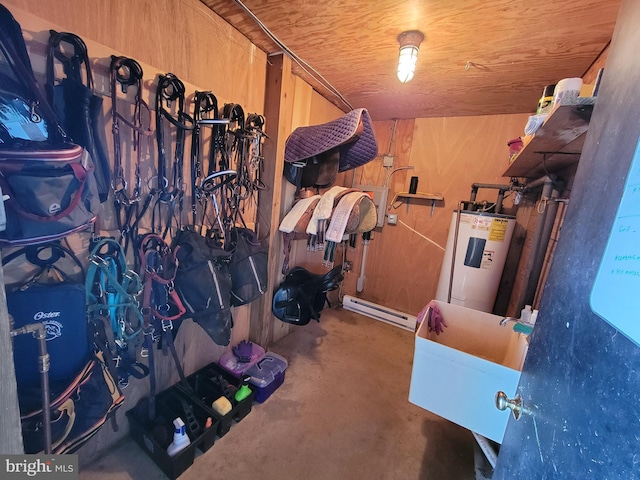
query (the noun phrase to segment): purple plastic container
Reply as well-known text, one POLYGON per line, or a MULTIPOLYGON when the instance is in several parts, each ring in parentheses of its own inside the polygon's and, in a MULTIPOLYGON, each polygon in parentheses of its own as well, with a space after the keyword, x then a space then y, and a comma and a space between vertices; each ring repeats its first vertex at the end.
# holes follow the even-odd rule
POLYGON ((252 349, 249 362, 240 362, 233 352, 234 351, 229 351, 221 356, 218 363, 222 368, 235 376, 240 377, 250 368, 258 362, 265 354, 264 348, 257 344, 250 342, 252 349))

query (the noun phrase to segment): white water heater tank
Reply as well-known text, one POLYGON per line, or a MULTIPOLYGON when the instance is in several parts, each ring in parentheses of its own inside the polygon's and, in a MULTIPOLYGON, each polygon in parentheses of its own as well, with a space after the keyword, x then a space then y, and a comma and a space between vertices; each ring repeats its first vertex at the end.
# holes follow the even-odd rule
POLYGON ((515 217, 511 216, 462 210, 458 224, 458 210, 453 213, 436 295, 436 299, 465 307, 491 313, 495 302, 515 224, 515 217), (454 255, 454 243, 455 245, 455 260, 452 266, 452 259, 454 255), (453 269, 453 282, 450 281, 453 269), (455 243, 457 223, 457 241, 455 243))

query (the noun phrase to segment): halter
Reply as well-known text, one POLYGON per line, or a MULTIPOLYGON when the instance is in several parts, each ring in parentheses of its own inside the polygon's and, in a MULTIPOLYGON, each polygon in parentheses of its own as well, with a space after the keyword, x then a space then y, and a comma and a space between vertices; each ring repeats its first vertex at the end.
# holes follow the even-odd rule
POLYGON ((136 378, 142 378, 148 374, 147 366, 136 361, 136 341, 142 331, 143 321, 136 298, 141 291, 141 283, 138 275, 127 267, 124 251, 118 242, 110 238, 98 239, 91 249, 85 284, 89 320, 95 323, 106 323, 111 327, 108 336, 103 340, 115 361, 120 387, 127 388, 131 374, 136 378))
POLYGON ((178 262, 175 254, 159 235, 151 233, 143 236, 140 243, 139 251, 143 281, 142 313, 144 320, 144 329, 153 328, 154 320, 159 320, 163 331, 174 329, 171 322, 179 319, 186 311, 175 290, 173 284, 177 271, 178 262), (176 312, 172 315, 170 313, 172 306, 176 312))
POLYGON ((177 271, 178 263, 176 256, 177 248, 174 252, 158 234, 150 233, 141 237, 138 251, 143 279, 142 307, 144 340, 143 356, 147 356, 149 360, 150 382, 149 413, 150 419, 155 417, 155 397, 156 389, 154 355, 154 343, 161 342, 163 351, 170 350, 181 380, 186 384, 185 377, 173 341, 175 332, 173 322, 181 318, 187 312, 173 286, 177 271))
POLYGON ((264 167, 264 158, 262 150, 263 144, 263 140, 269 137, 264 131, 265 118, 261 115, 253 113, 248 115, 246 121, 247 125, 246 132, 250 135, 249 160, 248 166, 250 182, 252 193, 258 190, 265 190, 267 187, 261 179, 264 167))

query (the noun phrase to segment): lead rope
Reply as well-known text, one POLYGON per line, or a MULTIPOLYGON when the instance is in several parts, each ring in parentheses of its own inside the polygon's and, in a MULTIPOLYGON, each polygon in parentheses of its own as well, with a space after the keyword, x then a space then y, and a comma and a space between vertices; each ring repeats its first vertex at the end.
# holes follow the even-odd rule
POLYGON ((123 244, 125 255, 129 245, 137 235, 137 227, 140 220, 144 215, 151 201, 151 192, 142 208, 138 208, 141 198, 141 177, 140 166, 142 159, 142 140, 152 135, 152 131, 145 124, 149 125, 151 116, 150 109, 141 96, 143 80, 143 70, 137 61, 123 56, 111 56, 110 70, 112 111, 112 129, 114 144, 114 169, 111 184, 114 195, 114 204, 121 245, 123 244), (123 165, 121 135, 120 129, 123 125, 131 129, 133 144, 133 149, 136 153, 133 188, 129 189, 129 183, 126 179, 123 165), (125 95, 130 87, 136 88, 134 99, 132 116, 131 120, 124 117, 117 109, 117 88, 118 84, 125 95), (147 118, 143 119, 144 110, 147 118))

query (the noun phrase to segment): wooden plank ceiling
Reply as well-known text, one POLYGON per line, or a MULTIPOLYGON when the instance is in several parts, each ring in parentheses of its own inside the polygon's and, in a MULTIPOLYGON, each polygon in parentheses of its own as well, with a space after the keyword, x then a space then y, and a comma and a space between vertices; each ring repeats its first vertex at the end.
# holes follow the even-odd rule
MULTIPOLYGON (((244 5, 283 43, 327 79, 354 108, 366 107, 375 120, 430 117, 523 113, 534 111, 544 85, 552 84, 565 77, 582 76, 610 42, 621 0, 419 0, 243 0, 244 5), (415 29, 424 32, 415 78, 403 85, 396 79, 397 37, 401 32, 415 29)), ((238 4, 238 0, 201 0, 268 54, 282 51, 238 4)), ((350 109, 296 65, 293 71, 303 77, 321 93, 345 111, 350 109)))

